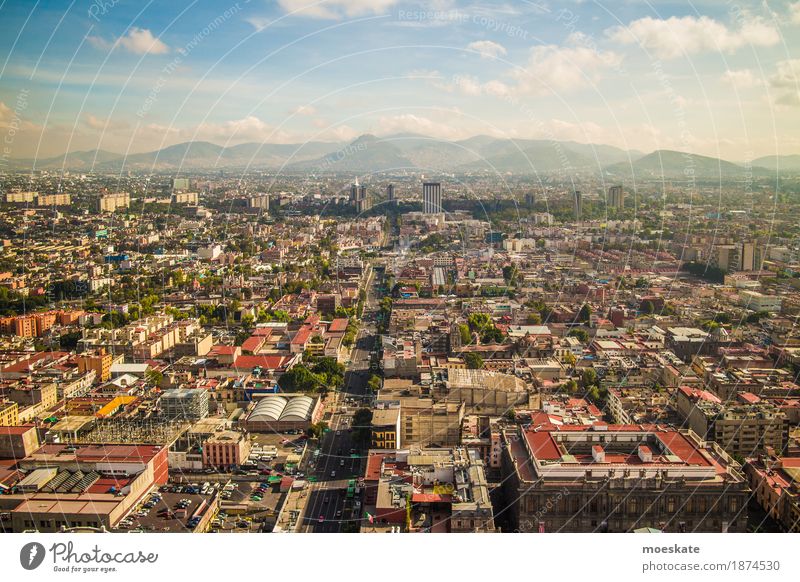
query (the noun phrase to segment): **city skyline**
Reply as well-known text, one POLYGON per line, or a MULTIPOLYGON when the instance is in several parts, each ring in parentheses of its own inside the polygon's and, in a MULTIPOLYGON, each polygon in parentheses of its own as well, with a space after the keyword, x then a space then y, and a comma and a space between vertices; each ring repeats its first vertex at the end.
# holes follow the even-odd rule
POLYGON ((245 143, 349 142, 364 134, 420 133, 449 141, 483 134, 499 138, 533 138, 606 144, 646 152, 667 148, 742 162, 759 156, 800 154, 800 100, 797 53, 800 3, 724 5, 708 2, 687 6, 661 2, 645 8, 632 3, 599 4, 518 2, 489 6, 446 0, 431 3, 285 0, 270 2, 240 0, 230 4, 199 2, 138 6, 123 2, 99 2, 75 7, 60 1, 43 6, 9 2, 2 8, 5 34, 0 42, 7 57, 0 66, 0 130, 7 136, 5 158, 43 158, 74 151, 98 149, 133 154, 188 141, 209 141, 222 145, 245 143))

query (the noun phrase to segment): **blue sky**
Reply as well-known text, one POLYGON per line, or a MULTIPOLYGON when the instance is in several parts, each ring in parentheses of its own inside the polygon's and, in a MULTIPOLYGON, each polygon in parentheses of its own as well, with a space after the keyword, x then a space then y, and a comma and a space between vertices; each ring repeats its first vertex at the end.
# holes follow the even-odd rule
POLYGON ((742 161, 763 155, 800 153, 800 2, 512 2, 361 0, 137 1, 92 0, 20 2, 0 2, 0 128, 7 157, 44 157, 69 151, 99 148, 119 152, 140 152, 193 139, 229 144, 248 142, 349 141, 363 133, 415 132, 451 140, 476 135, 577 140, 641 150, 676 149, 742 161))

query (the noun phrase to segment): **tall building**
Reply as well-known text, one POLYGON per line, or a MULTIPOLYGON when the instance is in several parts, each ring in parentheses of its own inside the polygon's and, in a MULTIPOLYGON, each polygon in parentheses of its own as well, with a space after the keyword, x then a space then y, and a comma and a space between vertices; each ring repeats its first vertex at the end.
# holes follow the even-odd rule
POLYGON ((435 214, 443 212, 442 203, 441 184, 438 182, 425 182, 423 185, 423 212, 426 214, 435 214))
POLYGON ((355 181, 351 186, 350 193, 350 200, 359 214, 367 211, 371 208, 371 199, 365 185, 359 185, 358 178, 355 181))
POLYGON ((533 208, 535 204, 535 195, 533 192, 529 192, 525 194, 525 205, 529 208, 533 208))
POLYGON ((624 193, 623 189, 621 185, 616 185, 612 186, 608 189, 607 202, 607 207, 611 208, 615 208, 619 210, 624 210, 624 193))
POLYGON ((247 200, 248 208, 258 208, 264 210, 269 210, 270 204, 270 198, 268 194, 256 194, 258 195, 250 196, 247 200))
POLYGON ((395 192, 395 188, 393 184, 389 184, 386 189, 388 203, 391 204, 397 205, 398 202, 396 198, 395 192))
POLYGON ((580 191, 576 190, 573 197, 574 209, 574 215, 575 221, 580 221, 582 217, 582 194, 580 191))
POLYGON ((130 195, 127 193, 116 193, 114 194, 104 194, 99 197, 98 202, 98 210, 101 212, 108 212, 112 213, 119 209, 129 208, 130 204, 130 195))

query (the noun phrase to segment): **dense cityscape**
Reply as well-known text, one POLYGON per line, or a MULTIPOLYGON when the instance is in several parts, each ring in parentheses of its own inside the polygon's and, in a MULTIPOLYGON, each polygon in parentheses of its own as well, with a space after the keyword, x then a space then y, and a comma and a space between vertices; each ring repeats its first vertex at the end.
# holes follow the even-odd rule
POLYGON ((800 385, 800 258, 797 175, 741 181, 712 182, 654 179, 609 184, 586 176, 497 179, 489 174, 442 175, 407 171, 314 176, 265 172, 95 173, 44 171, 5 175, 0 226, 0 528, 7 532, 111 531, 202 532, 755 532, 800 531, 800 385))
POLYGON ((0 541, 0 566, 16 582, 48 576, 214 581, 244 578, 349 582, 364 575, 392 582, 420 577, 467 582, 521 576, 627 580, 799 579, 794 534, 800 527, 800 0, 706 2, 602 0, 50 0, 0 0, 0 541))

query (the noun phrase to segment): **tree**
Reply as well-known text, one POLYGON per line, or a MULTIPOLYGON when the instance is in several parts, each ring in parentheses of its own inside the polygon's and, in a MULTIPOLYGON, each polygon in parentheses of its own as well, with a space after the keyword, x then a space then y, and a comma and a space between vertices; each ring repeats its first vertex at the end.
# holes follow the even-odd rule
POLYGON ((542 322, 542 318, 540 314, 535 312, 531 312, 533 313, 528 314, 525 322, 529 325, 540 325, 542 322))
POLYGON ((373 414, 371 410, 367 408, 360 408, 355 413, 353 417, 352 430, 352 434, 354 441, 364 444, 369 441, 371 432, 371 425, 373 414))
POLYGON ((482 369, 484 365, 483 358, 478 354, 474 352, 466 352, 463 357, 468 369, 482 369))
POLYGON ((321 421, 316 423, 309 426, 307 433, 309 437, 314 438, 320 439, 328 427, 328 423, 321 421))
POLYGON ((571 337, 576 337, 580 342, 584 343, 588 342, 589 338, 589 333, 585 330, 580 328, 576 328, 571 330, 567 335, 571 337))
POLYGON ((652 315, 655 310, 653 303, 649 300, 646 300, 641 303, 640 309, 644 314, 648 315, 652 315))
POLYGON ((578 316, 578 320, 582 322, 587 323, 590 321, 592 312, 590 307, 588 303, 584 303, 579 312, 578 316))
POLYGON ((380 376, 376 374, 372 374, 367 384, 368 388, 371 392, 376 392, 380 390, 382 385, 382 380, 380 376))
POLYGON ((159 387, 163 381, 163 374, 157 370, 151 369, 146 372, 145 377, 146 382, 149 386, 154 387, 159 387))
POLYGON ((598 377, 596 371, 592 368, 585 368, 582 373, 582 379, 583 387, 586 388, 597 385, 598 381, 598 377))
POLYGON ((467 345, 471 344, 472 340, 472 336, 470 330, 469 325, 465 324, 459 324, 459 331, 461 339, 461 345, 467 345))

